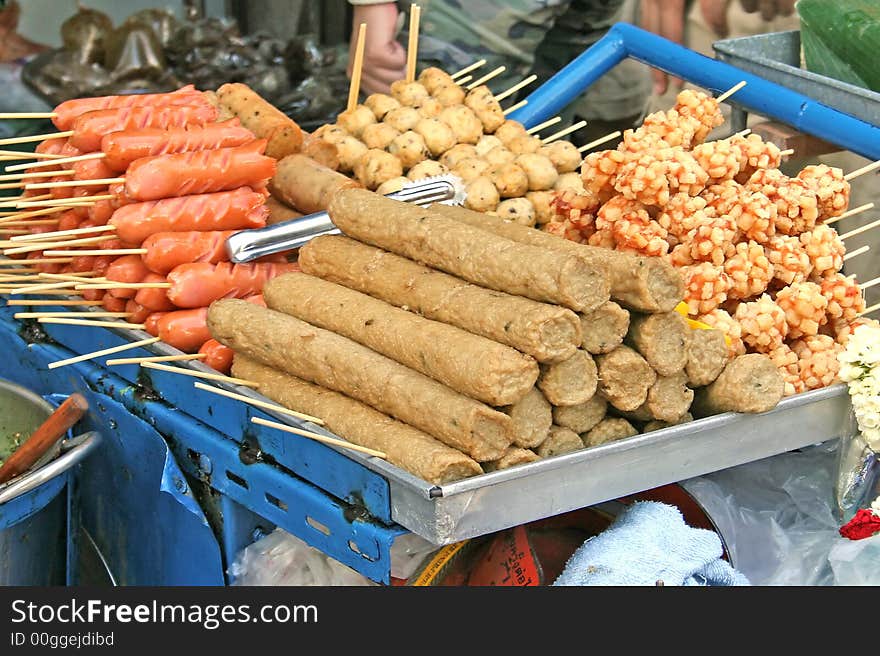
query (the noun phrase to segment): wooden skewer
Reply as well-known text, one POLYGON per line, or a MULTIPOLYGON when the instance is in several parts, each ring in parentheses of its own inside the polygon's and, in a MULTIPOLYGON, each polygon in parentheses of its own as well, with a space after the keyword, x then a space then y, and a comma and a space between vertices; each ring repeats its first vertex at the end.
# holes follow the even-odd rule
POLYGON ((514 94, 521 89, 535 81, 539 77, 535 74, 533 74, 504 91, 494 96, 494 99, 499 102, 514 94))
POLYGON ((19 288, 14 294, 31 293, 36 293, 40 291, 47 290, 67 288, 73 287, 78 284, 78 281, 60 281, 62 282, 43 283, 34 285, 33 284, 19 288))
POLYGON ((20 182, 4 183, 0 184, 0 190, 14 189, 23 188, 26 186, 25 182, 19 181, 20 182))
POLYGON ((14 220, 6 221, 0 220, 0 226, 7 227, 29 227, 47 225, 56 225, 61 219, 35 219, 33 220, 14 220))
POLYGON ((30 143, 56 139, 67 138, 73 135, 74 130, 60 132, 15 137, 0 139, 0 145, 8 145, 24 143, 30 143))
POLYGON ((862 312, 858 315, 860 316, 864 316, 868 314, 872 313, 880 309, 880 303, 871 306, 867 308, 862 312))
POLYGON ((862 212, 874 208, 874 202, 870 202, 865 204, 849 210, 837 217, 832 218, 823 222, 827 225, 837 222, 845 218, 858 214, 862 212))
POLYGON ((6 301, 8 306, 101 306, 103 301, 97 300, 90 301, 88 300, 58 300, 36 299, 10 299, 6 301))
POLYGON ((43 323, 93 327, 112 328, 122 328, 136 330, 143 330, 146 326, 143 324, 120 322, 100 321, 98 320, 92 321, 84 319, 44 318, 42 318, 37 321, 43 323))
POLYGON ((542 140, 544 144, 548 144, 559 139, 560 138, 578 130, 587 125, 587 121, 582 120, 564 129, 557 132, 542 140))
POLYGON ((502 112, 505 116, 527 105, 529 100, 525 99, 509 107, 502 112))
POLYGON ((20 237, 12 240, 22 242, 39 240, 50 240, 60 236, 75 235, 113 231, 117 230, 115 225, 103 225, 101 226, 96 226, 59 231, 56 231, 20 237))
POLYGON ((66 187, 89 186, 97 185, 102 186, 125 182, 125 177, 118 177, 116 178, 110 178, 83 180, 72 180, 43 183, 34 183, 25 185, 25 189, 49 189, 66 187))
POLYGON ((116 239, 116 235, 106 235, 98 237, 93 237, 63 241, 55 242, 49 242, 29 243, 23 246, 20 245, 14 248, 6 248, 3 253, 7 255, 46 250, 52 248, 65 248, 71 246, 94 244, 110 240, 116 239))
POLYGON ((129 249, 75 250, 48 250, 44 251, 45 255, 52 257, 81 256, 100 256, 105 255, 110 256, 141 255, 147 253, 147 249, 139 248, 133 248, 129 249))
POLYGON ((859 248, 844 255, 842 259, 846 261, 857 256, 869 251, 871 246, 866 245, 859 248))
POLYGON ((482 85, 501 74, 506 70, 506 66, 502 65, 491 71, 482 77, 470 83, 465 89, 471 90, 477 87, 482 85))
POLYGON ((29 152, 10 150, 0 150, 0 156, 18 159, 63 159, 67 157, 65 155, 33 152, 29 152))
POLYGON ((751 128, 747 128, 743 130, 738 132, 731 136, 738 137, 744 137, 751 133, 751 128))
POLYGON ((266 402, 248 397, 244 395, 234 393, 223 389, 197 382, 195 382, 194 387, 199 389, 244 402, 261 408, 270 410, 285 414, 320 425, 325 425, 322 419, 303 413, 297 412, 279 404, 266 402))
POLYGON ((880 226, 880 220, 877 220, 847 232, 843 234, 839 235, 840 240, 842 241, 848 238, 868 231, 880 226))
POLYGON ((330 438, 312 432, 299 429, 279 423, 268 421, 258 417, 251 417, 252 423, 258 424, 305 437, 321 442, 357 451, 384 459, 386 459, 386 455, 382 452, 366 448, 347 441, 330 438))
POLYGON ((59 208, 52 207, 39 210, 35 210, 24 212, 18 212, 9 215, 0 220, 0 223, 4 223, 10 221, 24 219, 39 216, 45 216, 61 212, 59 208))
POLYGON ((59 165, 95 159, 100 159, 106 157, 106 154, 102 152, 90 153, 81 155, 68 157, 59 156, 57 159, 47 160, 35 163, 19 164, 9 166, 4 169, 8 172, 20 170, 27 170, 35 168, 39 168, 59 165))
POLYGON ((539 132, 545 128, 556 124, 562 121, 561 116, 557 116, 526 130, 527 134, 535 134, 539 132))
POLYGON ((582 153, 596 146, 611 140, 620 136, 622 132, 616 131, 597 139, 578 148, 578 152, 582 153))
POLYGON ((487 63, 485 59, 481 59, 476 62, 465 67, 456 72, 451 74, 450 77, 454 80, 483 66, 487 63))
POLYGON ((39 269, 33 268, 22 267, 24 268, 0 269, 5 275, 7 273, 12 274, 37 273, 39 269))
POLYGON ((411 6, 406 69, 406 82, 414 82, 416 75, 416 69, 418 46, 420 15, 420 6, 414 3, 411 6))
POLYGON ((4 175, 0 175, 0 180, 4 181, 19 180, 19 181, 29 179, 41 178, 59 176, 74 175, 75 171, 71 168, 66 170, 52 171, 40 171, 31 173, 27 173, 4 175))
POLYGON ((153 344, 161 340, 158 336, 97 351, 50 363, 46 366, 51 369, 71 364, 106 355, 153 344))
POLYGON ((65 209, 70 207, 81 206, 87 207, 101 200, 112 200, 116 198, 116 194, 102 194, 100 195, 86 196, 49 200, 36 202, 29 200, 19 201, 15 203, 15 208, 47 208, 52 207, 57 209, 65 209))
POLYGON ((22 286, 33 285, 36 278, 36 276, 32 274, 22 274, 20 275, 5 275, 0 278, 0 285, 11 287, 18 287, 22 286))
POLYGON ((780 151, 779 155, 782 157, 786 157, 795 153, 794 149, 787 149, 785 150, 780 151))
MULTIPOLYGON (((71 291, 67 289, 60 290, 47 290, 37 293, 41 295, 46 295, 67 296, 71 295, 71 291)), ((17 292, 18 287, 6 286, 0 286, 0 294, 13 294, 17 292)))
POLYGON ((76 312, 58 311, 56 312, 20 312, 13 315, 15 319, 63 318, 65 317, 74 318, 84 318, 88 317, 101 318, 124 318, 129 316, 133 313, 121 312, 114 312, 90 311, 76 312))
POLYGON ((79 290, 98 289, 166 289, 171 288, 171 283, 165 282, 158 282, 154 283, 142 282, 123 283, 117 282, 106 282, 108 283, 88 284, 84 284, 78 285, 75 289, 79 290))
POLYGON ((720 104, 739 90, 744 87, 748 83, 745 81, 741 81, 722 94, 716 98, 716 102, 720 104))
POLYGON ((0 259, 0 265, 4 266, 8 265, 25 263, 28 264, 43 264, 70 263, 73 258, 32 258, 34 259, 14 260, 6 260, 0 259))
POLYGON ((212 380, 222 381, 247 387, 258 387, 258 384, 254 382, 227 376, 220 374, 215 374, 177 367, 170 366, 159 363, 151 362, 142 362, 141 366, 147 368, 212 380))
POLYGON ((367 27, 367 23, 360 23, 359 28, 353 65, 347 107, 347 111, 351 112, 357 107, 363 63, 366 31, 367 27))
POLYGON ((880 276, 859 285, 859 289, 862 291, 878 284, 880 284, 880 276))
POLYGON ((845 175, 844 180, 848 181, 852 179, 856 178, 864 174, 874 170, 880 167, 880 160, 877 160, 845 175))
POLYGON ((57 117, 57 113, 53 112, 5 112, 0 114, 0 120, 21 119, 49 119, 57 117))
POLYGON ((31 196, 21 196, 3 199, 0 203, 0 207, 16 207, 17 203, 28 201, 36 201, 50 199, 52 196, 51 192, 43 195, 31 196))
POLYGON ((187 361, 206 358, 208 354, 202 353, 187 354, 160 356, 151 356, 136 358, 130 358, 110 359, 105 362, 106 366, 111 366, 131 364, 140 364, 144 362, 166 362, 187 361))
POLYGON ((31 234, 30 230, 22 229, 16 229, 11 228, 7 229, 0 229, 0 235, 13 235, 17 236, 22 235, 31 234))
POLYGON ((64 274, 40 273, 39 277, 57 280, 74 280, 90 282, 96 280, 106 280, 106 278, 98 276, 97 272, 93 271, 87 271, 85 272, 80 272, 76 274, 64 274))
POLYGON ((473 79, 473 75, 468 75, 466 76, 461 78, 455 81, 456 84, 460 86, 464 85, 468 82, 469 82, 473 79))

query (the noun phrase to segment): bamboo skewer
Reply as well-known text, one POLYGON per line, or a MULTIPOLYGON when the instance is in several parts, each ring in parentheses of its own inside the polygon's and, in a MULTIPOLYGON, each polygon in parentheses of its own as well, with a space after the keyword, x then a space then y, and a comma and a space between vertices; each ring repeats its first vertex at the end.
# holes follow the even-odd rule
POLYGON ((260 408, 274 411, 285 414, 320 425, 324 425, 324 421, 319 418, 292 410, 279 404, 266 402, 248 397, 244 395, 234 393, 223 389, 197 382, 195 382, 193 387, 206 391, 230 398, 242 401, 260 408))
POLYGON ((187 354, 160 356, 150 356, 134 358, 130 358, 110 359, 105 362, 106 366, 111 366, 133 364, 140 364, 144 362, 165 362, 188 361, 205 358, 208 354, 200 353, 194 354, 187 354))
POLYGON ((18 202, 47 200, 52 198, 52 194, 50 193, 40 195, 25 197, 26 196, 21 196, 10 198, 5 198, 0 201, 0 207, 16 207, 18 202))
POLYGON ((844 255, 842 259, 846 261, 864 253, 870 251, 870 245, 866 245, 859 248, 844 255))
POLYGON ((167 289, 171 287, 171 283, 163 282, 150 283, 146 282, 135 282, 129 283, 111 282, 106 283, 88 284, 81 284, 74 288, 77 290, 104 289, 167 289))
POLYGON ((521 89, 535 81, 539 77, 535 74, 533 74, 507 89, 493 97, 498 102, 499 102, 514 94, 521 89))
POLYGON ((576 131, 587 125, 587 121, 583 120, 573 124, 568 127, 553 134, 543 140, 543 144, 548 144, 559 139, 560 138, 576 131))
POLYGON ((468 75, 460 79, 455 81, 455 85, 456 83, 459 87, 460 86, 464 85, 473 79, 473 75, 468 75))
POLYGON ((870 202, 849 210, 837 217, 832 218, 823 222, 827 225, 837 222, 845 218, 858 214, 862 212, 874 208, 874 202, 870 202))
MULTIPOLYGON (((0 266, 4 266, 14 264, 20 264, 24 263, 31 264, 39 264, 68 263, 72 261, 72 258, 32 258, 34 259, 16 260, 6 260, 0 259, 0 266)), ((0 273, 4 270, 0 269, 0 273)))
POLYGON ((860 227, 849 231, 843 234, 839 235, 840 240, 842 241, 850 237, 858 235, 873 229, 880 226, 880 220, 877 220, 870 223, 864 225, 860 227))
POLYGON ((215 374, 177 367, 165 365, 161 363, 149 362, 142 362, 141 366, 147 368, 153 369, 195 377, 226 382, 247 387, 258 387, 257 383, 220 374, 215 374))
POLYGON ((55 312, 18 312, 12 316, 17 319, 63 318, 65 317, 72 318, 85 318, 89 317, 100 318, 124 318, 129 316, 133 313, 121 312, 93 311, 74 312, 60 311, 55 312))
POLYGON ((7 157, 17 159, 66 159, 65 155, 45 153, 29 152, 10 150, 0 150, 0 157, 7 157))
POLYGON ((13 174, 5 175, 0 175, 0 181, 23 180, 59 176, 74 175, 75 171, 72 169, 65 169, 67 170, 49 171, 42 171, 30 173, 13 174))
POLYGON ((3 251, 5 255, 33 252, 46 250, 52 248, 65 248, 70 246, 87 245, 99 243, 110 240, 116 239, 116 235, 106 235, 98 237, 93 237, 78 239, 55 242, 49 242, 29 243, 23 246, 19 245, 14 248, 7 248, 3 251))
POLYGON ((130 349, 149 345, 160 341, 159 336, 150 338, 97 351, 50 363, 47 365, 49 369, 55 368, 110 354, 119 352, 130 349))
POLYGON ((61 219, 35 219, 33 220, 12 220, 8 221, 0 220, 0 227, 29 227, 47 225, 56 225, 61 219))
POLYGON ((386 459, 386 455, 382 452, 366 448, 344 440, 340 440, 326 437, 316 433, 299 429, 279 423, 265 420, 258 417, 252 417, 250 422, 309 438, 321 442, 353 450, 384 459, 386 459))
POLYGON ((106 157, 106 154, 102 152, 88 153, 82 155, 66 157, 60 156, 56 159, 48 160, 35 163, 12 165, 5 168, 7 172, 60 165, 95 159, 100 159, 106 157))
POLYGON ((92 233, 114 231, 117 227, 113 225, 103 225, 101 226, 96 226, 59 231, 30 235, 26 237, 21 237, 11 240, 20 242, 50 240, 60 236, 88 234, 92 233))
POLYGON ((863 291, 867 289, 880 283, 880 276, 859 285, 859 289, 863 291))
MULTIPOLYGON (((70 291, 66 289, 60 290, 48 290, 36 293, 43 295, 66 296, 71 295, 70 291)), ((0 285, 0 294, 10 294, 15 293, 18 287, 7 287, 0 285)))
POLYGON ((64 274, 40 273, 39 277, 57 280, 73 280, 87 282, 98 280, 106 280, 106 278, 97 276, 97 272, 90 272, 86 271, 75 274, 64 274))
POLYGON ((731 136, 738 137, 744 137, 751 133, 751 128, 747 128, 743 130, 738 132, 731 136))
POLYGON ((82 326, 91 327, 114 328, 120 328, 136 330, 143 330, 145 325, 141 324, 122 322, 101 321, 97 320, 92 321, 85 319, 46 318, 42 318, 37 321, 43 323, 82 326))
POLYGON ((0 229, 0 235, 11 235, 18 236, 22 235, 31 234, 30 230, 9 228, 10 229, 0 229))
POLYGON ((16 274, 33 273, 37 273, 39 269, 33 268, 29 268, 23 267, 25 268, 4 269, 0 269, 3 273, 16 274))
POLYGON ((97 185, 102 186, 120 183, 125 183, 125 177, 117 177, 115 178, 108 178, 84 180, 72 180, 43 183, 34 183, 25 185, 25 189, 49 189, 66 187, 89 186, 97 185))
POLYGON ((116 198, 116 194, 99 194, 101 195, 85 196, 48 200, 36 202, 38 201, 25 200, 16 202, 14 206, 17 208, 39 208, 54 207, 60 209, 77 206, 90 206, 101 200, 112 200, 116 198))
POLYGON ((485 59, 481 59, 476 62, 465 67, 456 72, 451 74, 450 77, 454 80, 471 72, 483 66, 487 63, 485 59))
POLYGON ((873 162, 853 171, 848 174, 844 175, 844 180, 848 181, 852 179, 856 178, 864 174, 874 170, 880 167, 880 160, 876 160, 878 161, 873 162))
POLYGON ((60 132, 16 137, 0 139, 0 145, 8 145, 24 143, 30 143, 56 139, 67 138, 73 135, 74 130, 60 132))
POLYGON ((406 69, 406 82, 415 82, 417 59, 420 17, 420 6, 414 3, 411 4, 406 69))
POLYGON ((78 281, 63 281, 59 282, 45 283, 33 285, 33 284, 19 288, 13 294, 36 293, 45 290, 61 289, 73 287, 78 284, 78 281))
POLYGON ((466 88, 467 90, 471 90, 486 83, 506 70, 506 66, 502 65, 491 71, 482 77, 470 83, 466 88))
POLYGON ((794 149, 787 149, 785 150, 780 151, 779 155, 782 157, 786 157, 795 153, 794 149))
POLYGON ((54 207, 39 210, 35 210, 24 212, 17 212, 0 219, 0 223, 11 222, 11 221, 29 218, 37 216, 45 216, 60 212, 61 210, 54 207))
POLYGON ((103 301, 97 300, 59 300, 37 299, 8 299, 6 305, 11 306, 74 306, 78 307, 87 306, 101 306, 103 301))
POLYGON ((147 253, 147 249, 139 248, 132 248, 128 249, 107 249, 85 250, 45 250, 44 254, 51 257, 84 256, 108 256, 141 255, 147 253))
POLYGON ((515 111, 524 107, 528 104, 528 100, 525 99, 509 107, 502 112, 505 116, 515 111))
POLYGON ((0 114, 0 120, 21 119, 51 119, 57 117, 57 113, 53 112, 5 112, 0 114))
POLYGON ((867 308, 862 312, 858 315, 860 316, 864 316, 868 314, 872 313, 880 309, 880 303, 871 306, 867 308))
POLYGON ((602 137, 601 137, 578 148, 578 152, 582 153, 594 147, 618 137, 621 135, 621 131, 616 131, 602 137))
POLYGON ((537 133, 546 128, 556 124, 562 121, 561 116, 556 116, 544 122, 534 126, 526 130, 526 134, 533 135, 537 133))
POLYGON ((720 104, 739 90, 744 87, 748 83, 745 81, 741 81, 722 94, 717 97, 716 102, 720 104))
POLYGON ((353 65, 347 107, 347 111, 351 112, 357 107, 362 73, 367 23, 360 23, 359 28, 353 65))

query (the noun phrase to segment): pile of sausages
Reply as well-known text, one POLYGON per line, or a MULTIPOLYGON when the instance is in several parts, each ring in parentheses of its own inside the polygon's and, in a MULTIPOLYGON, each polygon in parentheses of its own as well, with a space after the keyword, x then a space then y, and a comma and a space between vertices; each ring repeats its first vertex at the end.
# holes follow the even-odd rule
MULTIPOLYGON (((57 228, 33 227, 32 232, 70 229, 109 224, 115 227, 115 239, 102 242, 98 249, 143 249, 142 255, 75 256, 68 265, 42 263, 35 266, 47 272, 93 272, 120 283, 169 283, 168 288, 121 287, 105 290, 83 290, 84 298, 101 301, 106 310, 129 312, 128 322, 146 325, 146 330, 185 352, 205 351, 206 363, 222 371, 229 368, 231 353, 211 339, 206 323, 207 305, 220 298, 248 298, 259 303, 263 284, 272 277, 298 268, 282 254, 248 264, 231 264, 225 252, 225 240, 236 231, 266 226, 268 183, 277 169, 276 158, 301 149, 304 138, 296 123, 241 85, 224 85, 216 94, 199 92, 190 86, 171 93, 74 99, 57 106, 54 121, 59 130, 74 132, 67 138, 51 138, 37 145, 37 152, 74 156, 98 152, 104 156, 73 163, 74 175, 56 179, 82 181, 84 185, 52 188, 53 198, 113 195, 90 206, 62 210, 57 228), (124 181, 107 186, 87 182, 123 177, 124 181)), ((28 258, 42 258, 42 253, 35 250, 28 258)), ((41 192, 29 190, 27 197, 41 192)))
POLYGON ((300 270, 268 280, 263 291, 266 308, 234 299, 216 301, 207 311, 211 336, 234 351, 232 374, 258 383, 262 393, 291 408, 322 417, 328 429, 353 442, 383 451, 392 463, 434 484, 442 483, 566 453, 719 412, 763 412, 773 407, 783 395, 783 379, 769 357, 755 353, 732 358, 721 330, 694 330, 674 309, 684 296, 677 271, 660 258, 645 258, 572 243, 557 236, 458 207, 438 205, 425 209, 358 188, 337 190, 329 204, 329 215, 344 234, 317 237, 299 250, 300 270))

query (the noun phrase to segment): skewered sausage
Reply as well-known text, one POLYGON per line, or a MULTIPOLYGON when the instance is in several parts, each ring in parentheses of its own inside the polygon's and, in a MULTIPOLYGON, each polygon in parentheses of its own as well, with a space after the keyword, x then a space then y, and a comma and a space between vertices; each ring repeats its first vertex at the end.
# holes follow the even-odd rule
POLYGON ((158 319, 157 324, 158 335, 161 340, 176 348, 188 353, 196 352, 204 343, 212 338, 207 326, 208 307, 199 307, 190 309, 170 311, 158 319))
POLYGON ((194 308, 207 306, 214 301, 226 298, 240 298, 261 292, 265 283, 270 279, 283 273, 300 270, 296 263, 283 264, 277 263, 241 263, 221 262, 214 264, 206 262, 197 262, 178 265, 166 277, 171 286, 166 292, 170 301, 180 308, 194 308))
POLYGON ((142 105, 187 105, 210 104, 201 92, 196 91, 194 85, 187 85, 177 90, 169 93, 139 94, 77 98, 65 101, 56 106, 54 110, 55 115, 52 119, 53 124, 61 131, 68 131, 72 128, 77 117, 91 111, 103 110, 142 105))
MULTIPOLYGON (((149 309, 154 312, 166 312, 178 309, 169 299, 165 288, 140 288, 135 295, 134 300, 139 304, 149 309)), ((143 282, 150 283, 163 283, 167 282, 165 276, 150 272, 144 277, 143 282)))
POLYGON ((198 262, 217 263, 228 259, 225 248, 227 239, 237 231, 175 231, 155 233, 146 238, 142 245, 147 251, 142 258, 143 265, 151 271, 165 275, 180 264, 198 262))
POLYGON ((199 349, 198 353, 206 355, 201 361, 206 365, 224 374, 229 374, 231 369, 234 356, 234 351, 230 348, 222 344, 215 339, 211 338, 204 343, 199 349))
MULTIPOLYGON (((116 258, 108 267, 105 276, 108 281, 124 283, 138 283, 144 280, 149 271, 140 255, 127 255, 116 258)), ((131 299, 136 295, 137 291, 135 288, 119 288, 108 290, 108 294, 122 298, 131 299)))

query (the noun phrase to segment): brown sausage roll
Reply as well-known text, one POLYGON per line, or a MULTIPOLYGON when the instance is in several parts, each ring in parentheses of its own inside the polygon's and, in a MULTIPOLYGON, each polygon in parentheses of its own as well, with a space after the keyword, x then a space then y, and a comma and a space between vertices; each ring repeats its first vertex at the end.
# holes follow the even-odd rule
POLYGON ((461 450, 478 461, 500 458, 514 438, 512 420, 506 415, 456 392, 426 376, 339 335, 316 327, 285 314, 238 299, 226 299, 213 302, 208 311, 208 327, 213 337, 235 351, 308 381, 347 395, 429 434, 451 447, 461 450))
POLYGON ((631 413, 633 419, 640 421, 658 420, 668 422, 675 422, 687 413, 692 403, 694 396, 694 391, 687 384, 687 376, 683 370, 670 376, 659 376, 649 390, 644 404, 631 413))
POLYGON ((583 403, 571 406, 557 406, 552 408, 552 418, 554 424, 570 429, 579 434, 587 432, 600 422, 606 416, 607 408, 607 401, 600 394, 595 394, 591 399, 583 403))
POLYGON ((299 263, 302 271, 365 293, 399 307, 405 307, 430 319, 444 322, 512 347, 533 357, 540 362, 556 362, 569 358, 575 351, 580 340, 580 323, 575 313, 564 308, 486 289, 418 264, 410 260, 341 236, 327 235, 312 240, 299 250, 299 263))
POLYGON ((379 412, 367 405, 331 390, 310 383, 262 364, 236 352, 232 367, 233 375, 259 384, 262 394, 285 407, 322 418, 328 430, 352 443, 383 452, 389 462, 433 484, 438 485, 480 474, 482 470, 478 463, 460 451, 447 446, 423 432, 379 412))
POLYGON ((673 312, 644 315, 633 314, 630 319, 630 326, 627 336, 627 343, 635 348, 648 362, 659 375, 670 376, 683 370, 687 364, 689 339, 692 331, 683 316, 673 310, 673 312))
POLYGON ((579 348, 570 358, 561 362, 552 364, 542 364, 537 386, 552 405, 561 406, 570 406, 586 402, 595 394, 597 387, 597 367, 590 354, 579 348))
POLYGON ((583 348, 593 354, 608 353, 622 343, 629 329, 630 317, 629 312, 613 301, 608 301, 592 312, 580 315, 583 339, 582 344, 583 348))
POLYGON ((769 411, 776 406, 783 397, 785 383, 781 374, 770 358, 763 354, 752 353, 738 356, 730 360, 716 380, 707 387, 699 388, 696 393, 692 412, 697 418, 725 412, 758 413, 769 411))
POLYGON ((688 347, 688 360, 685 370, 687 374, 689 384, 694 387, 701 387, 711 384, 723 370, 729 359, 729 349, 723 332, 715 329, 692 329, 688 347))
POLYGON ((267 220, 267 224, 271 225, 302 217, 302 213, 289 207, 281 201, 270 195, 265 202, 266 206, 269 210, 269 214, 267 220))
POLYGON ((298 124, 246 85, 241 83, 225 83, 217 89, 216 96, 219 103, 238 117, 244 127, 250 130, 258 138, 268 140, 265 155, 279 160, 293 153, 300 152, 303 142, 303 133, 298 124))
POLYGON ((594 267, 579 258, 516 242, 451 219, 434 209, 427 209, 357 189, 339 191, 331 201, 328 211, 335 225, 351 237, 410 258, 482 286, 540 301, 560 304, 577 311, 591 311, 609 299, 607 270, 601 266, 594 267))
POLYGON ((630 437, 638 434, 638 431, 626 419, 620 418, 606 418, 581 437, 585 446, 590 447, 597 446, 604 443, 630 437))
POLYGON ((692 414, 688 412, 676 421, 672 422, 668 422, 656 420, 648 422, 644 425, 642 433, 645 433, 663 429, 671 426, 683 424, 695 420, 692 414))
POLYGON ((579 435, 570 429, 558 426, 552 426, 547 437, 535 450, 538 456, 542 458, 546 458, 576 451, 584 448, 585 445, 579 435))
POLYGON ((486 461, 480 464, 485 473, 506 469, 518 465, 533 462, 541 459, 534 451, 518 447, 510 447, 501 458, 491 461, 486 461))
POLYGON ((626 345, 621 345, 607 354, 598 355, 596 359, 598 370, 598 391, 618 410, 626 412, 635 410, 645 402, 649 390, 656 380, 657 373, 640 354, 626 345))
POLYGON ((533 388, 539 373, 536 360, 509 347, 450 325, 428 319, 357 291, 307 274, 294 272, 270 279, 263 288, 263 295, 268 307, 288 314, 308 323, 344 336, 432 378, 465 395, 494 406, 517 403, 533 388))
POLYGON ((531 448, 540 444, 547 436, 553 421, 551 406, 542 393, 537 388, 533 388, 517 403, 498 408, 512 418, 514 427, 514 445, 525 448, 531 448))
POLYGON ((305 214, 309 214, 325 210, 331 198, 339 191, 345 188, 361 187, 360 183, 301 154, 293 154, 278 161, 276 173, 269 183, 269 189, 273 195, 287 205, 305 214))
POLYGON ((664 312, 673 310, 677 304, 683 300, 685 293, 684 281, 680 272, 664 259, 657 257, 645 257, 625 252, 580 244, 543 231, 513 224, 459 207, 442 205, 432 206, 452 218, 522 243, 539 246, 576 255, 593 265, 608 267, 610 278, 610 297, 628 309, 644 312, 664 312))

